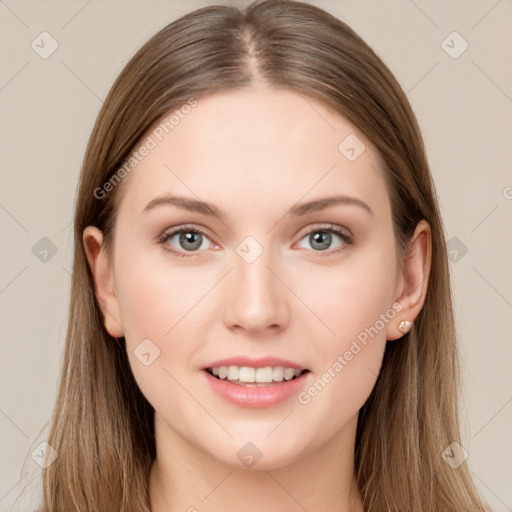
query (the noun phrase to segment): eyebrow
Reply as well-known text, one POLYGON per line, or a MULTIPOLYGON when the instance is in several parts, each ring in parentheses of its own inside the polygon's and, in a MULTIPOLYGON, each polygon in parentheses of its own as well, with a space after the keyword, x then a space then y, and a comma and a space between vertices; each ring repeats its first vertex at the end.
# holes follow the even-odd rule
MULTIPOLYGON (((226 216, 226 213, 211 203, 182 196, 176 196, 167 194, 154 199, 147 204, 142 213, 146 213, 155 208, 161 206, 175 206, 185 210, 216 217, 223 220, 226 216)), ((362 200, 354 197, 342 195, 327 197, 292 206, 287 213, 296 217, 319 211, 335 205, 347 205, 358 206, 373 216, 371 208, 362 200)))

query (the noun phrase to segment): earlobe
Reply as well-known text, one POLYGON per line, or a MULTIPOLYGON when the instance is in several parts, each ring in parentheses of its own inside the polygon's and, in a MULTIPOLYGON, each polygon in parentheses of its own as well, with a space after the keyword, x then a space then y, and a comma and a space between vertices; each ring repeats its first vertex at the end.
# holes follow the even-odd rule
POLYGON ((413 322, 405 320, 403 320, 398 324, 398 328, 401 332, 405 334, 409 332, 413 325, 413 322))
POLYGON ((389 324, 387 335, 387 340, 395 340, 401 338, 413 328, 413 324, 421 310, 425 302, 428 286, 431 265, 432 249, 431 230, 429 225, 425 220, 421 220, 418 224, 412 238, 406 255, 403 264, 403 269, 400 277, 401 283, 400 287, 402 291, 400 296, 396 300, 403 306, 394 324, 389 324))
POLYGON ((117 338, 124 336, 124 331, 120 313, 120 309, 115 290, 114 279, 111 262, 104 249, 103 234, 97 227, 89 226, 85 228, 83 235, 83 243, 90 269, 93 277, 95 289, 95 294, 103 314, 104 320, 104 327, 110 335, 117 338))

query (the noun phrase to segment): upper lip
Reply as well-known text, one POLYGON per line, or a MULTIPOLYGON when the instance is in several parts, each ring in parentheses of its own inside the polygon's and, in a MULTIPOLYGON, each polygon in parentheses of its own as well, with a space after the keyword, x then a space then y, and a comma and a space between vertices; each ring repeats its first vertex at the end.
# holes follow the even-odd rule
POLYGON ((248 356, 234 356, 232 357, 214 361, 208 364, 204 369, 223 366, 243 366, 256 368, 260 368, 281 366, 287 368, 306 370, 306 368, 297 363, 282 358, 270 356, 256 358, 248 356))

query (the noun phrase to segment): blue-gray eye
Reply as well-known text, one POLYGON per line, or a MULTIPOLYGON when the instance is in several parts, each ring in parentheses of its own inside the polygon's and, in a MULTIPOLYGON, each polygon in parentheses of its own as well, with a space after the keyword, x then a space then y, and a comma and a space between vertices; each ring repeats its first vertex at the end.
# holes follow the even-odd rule
MULTIPOLYGON (((341 245, 350 243, 349 237, 341 231, 334 228, 322 229, 317 228, 305 236, 301 241, 306 239, 310 245, 316 252, 320 252, 328 250, 335 249, 341 245), (333 242, 333 234, 341 240, 335 247, 330 247, 333 242)), ((301 246, 301 247, 308 248, 308 247, 301 246)))
POLYGON ((181 229, 181 230, 166 234, 165 243, 178 250, 182 250, 190 252, 208 248, 208 243, 209 239, 202 233, 188 229, 181 229), (176 240, 177 238, 177 245, 176 246, 176 240))

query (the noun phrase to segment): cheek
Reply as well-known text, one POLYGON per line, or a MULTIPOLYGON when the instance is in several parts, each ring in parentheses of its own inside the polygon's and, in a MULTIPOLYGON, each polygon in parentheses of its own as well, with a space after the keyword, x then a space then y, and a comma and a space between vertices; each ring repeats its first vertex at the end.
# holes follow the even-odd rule
POLYGON ((180 267, 173 267, 147 256, 143 257, 134 252, 129 256, 120 258, 116 266, 116 289, 121 310, 128 356, 134 376, 141 390, 154 406, 163 400, 169 406, 177 405, 176 398, 180 396, 178 382, 182 382, 185 378, 195 351, 194 339, 199 339, 200 322, 198 316, 201 298, 207 291, 206 282, 194 281, 190 272, 186 272, 180 267))
POLYGON ((159 269, 151 267, 142 261, 138 262, 127 257, 119 267, 119 285, 117 290, 120 307, 123 317, 123 323, 126 332, 131 341, 136 342, 139 337, 160 340, 171 327, 175 321, 173 316, 168 313, 174 310, 179 301, 179 290, 176 282, 176 293, 169 294, 166 276, 162 276, 159 269))
POLYGON ((347 349, 351 341, 359 337, 362 342, 370 329, 372 333, 371 339, 385 341, 387 324, 396 316, 396 311, 392 308, 397 275, 397 264, 392 243, 385 239, 368 246, 363 250, 353 251, 339 266, 321 269, 310 279, 301 281, 301 294, 324 323, 325 328, 321 327, 321 331, 325 333, 320 339, 323 345, 321 349, 322 353, 332 354, 347 349), (377 334, 373 326, 379 331, 377 334))
POLYGON ((165 344, 169 340, 173 338, 183 325, 190 324, 190 318, 197 314, 194 310, 212 284, 202 273, 200 278, 196 269, 170 263, 161 250, 157 248, 150 250, 133 251, 129 256, 121 258, 116 263, 116 278, 118 298, 123 317, 123 324, 131 339, 136 342, 138 338, 153 338, 165 344))
POLYGON ((397 311, 393 306, 397 267, 392 244, 381 242, 356 253, 337 268, 327 272, 316 273, 315 278, 302 289, 306 301, 324 322, 323 326, 312 316, 309 338, 316 340, 315 351, 321 362, 315 373, 312 385, 299 399, 299 403, 315 409, 322 410, 333 418, 339 415, 338 424, 359 410, 369 396, 379 373, 386 344, 387 325, 397 321, 397 311))

